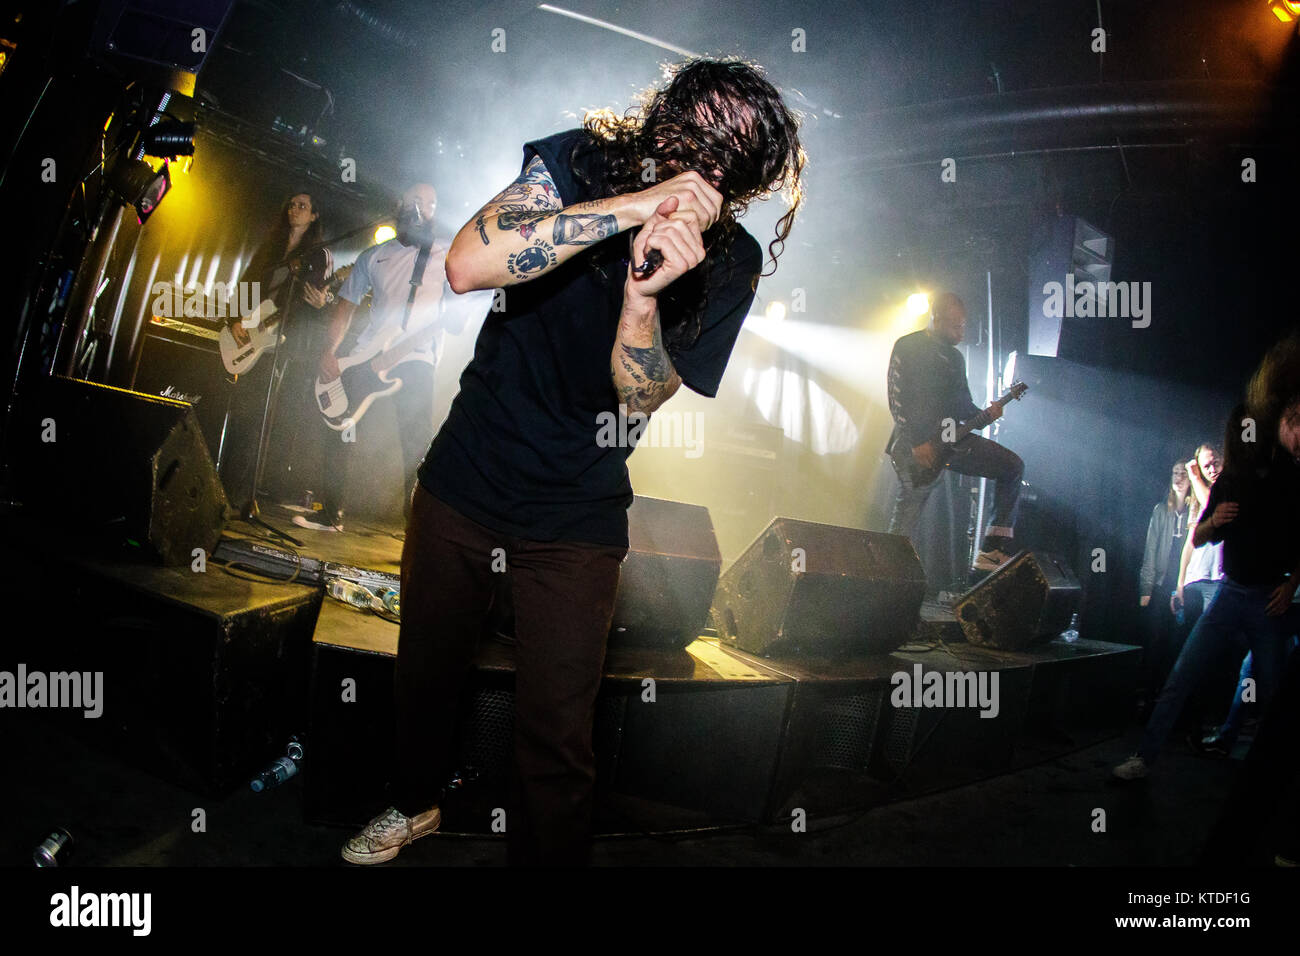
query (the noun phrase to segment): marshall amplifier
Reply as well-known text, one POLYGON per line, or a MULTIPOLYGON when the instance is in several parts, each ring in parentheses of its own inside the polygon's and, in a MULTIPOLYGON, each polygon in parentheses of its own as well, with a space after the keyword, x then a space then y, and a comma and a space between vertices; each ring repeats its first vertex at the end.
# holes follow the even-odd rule
POLYGON ((222 460, 223 438, 232 387, 222 363, 215 333, 202 326, 172 320, 155 318, 147 328, 132 388, 140 392, 186 402, 192 405, 205 441, 218 468, 222 460))

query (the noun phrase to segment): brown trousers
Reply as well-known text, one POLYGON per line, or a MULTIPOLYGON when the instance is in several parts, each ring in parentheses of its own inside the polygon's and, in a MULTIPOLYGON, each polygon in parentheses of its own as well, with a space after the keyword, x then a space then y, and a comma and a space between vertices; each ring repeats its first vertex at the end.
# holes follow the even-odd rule
POLYGON ((516 630, 514 769, 506 825, 510 863, 518 865, 576 865, 589 859, 595 767, 592 739, 595 701, 599 689, 624 548, 568 542, 534 542, 495 532, 459 513, 417 484, 403 549, 401 573, 402 614, 395 679, 397 762, 393 802, 406 816, 416 815, 437 803, 452 766, 461 696, 494 589, 493 550, 503 549, 510 571, 516 630))

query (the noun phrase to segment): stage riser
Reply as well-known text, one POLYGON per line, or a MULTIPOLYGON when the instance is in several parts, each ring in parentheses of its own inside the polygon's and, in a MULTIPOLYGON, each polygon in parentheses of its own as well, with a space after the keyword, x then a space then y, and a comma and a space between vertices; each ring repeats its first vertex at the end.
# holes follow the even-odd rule
POLYGON ((661 691, 653 703, 632 695, 626 703, 622 744, 612 789, 616 792, 687 809, 705 811, 718 822, 757 822, 768 817, 772 779, 780 757, 789 701, 795 685, 786 684, 726 689, 661 691))
POLYGON ((1080 749, 1122 734, 1134 717, 1134 693, 1138 682, 1141 649, 1128 647, 1105 655, 1068 661, 1041 662, 1035 665, 1032 689, 1024 726, 1017 742, 1013 764, 1018 768, 1080 749))
POLYGON ((0 668, 11 672, 20 660, 29 670, 103 672, 103 713, 98 719, 84 719, 79 711, 45 712, 79 737, 173 783, 202 794, 221 794, 245 784, 271 760, 283 754, 290 735, 303 733, 307 711, 307 667, 322 593, 306 587, 235 583, 258 593, 259 606, 236 611, 224 611, 211 594, 236 581, 213 569, 223 580, 176 569, 136 568, 136 587, 87 567, 51 562, 45 570, 61 582, 59 602, 45 613, 48 626, 39 641, 9 641, 0 668))
POLYGON ((871 776, 889 788, 891 795, 911 795, 964 784, 1009 771, 1015 742, 1027 710, 1032 674, 1030 667, 1009 667, 998 671, 998 716, 985 718, 977 707, 894 707, 887 703, 883 710, 880 734, 874 749, 871 776))
MULTIPOLYGON (((958 644, 959 658, 936 649, 928 654, 907 652, 876 659, 874 678, 861 680, 820 679, 721 688, 714 684, 660 684, 655 703, 643 702, 637 681, 607 679, 598 699, 593 739, 596 756, 598 802, 619 795, 700 813, 713 823, 788 822, 795 807, 812 816, 825 816, 980 780, 1121 733, 1129 708, 1136 648, 1090 642, 1091 651, 1074 657, 1059 645, 1029 653, 993 652, 958 644), (894 707, 892 674, 915 674, 916 663, 927 673, 972 672, 998 675, 998 716, 980 717, 980 707, 894 707), (1076 737, 1049 754, 1040 747, 1050 715, 1066 707, 1076 737)), ((312 759, 306 772, 308 820, 358 826, 383 807, 385 781, 391 769, 393 658, 317 644, 313 677, 312 759), (357 703, 340 703, 339 686, 345 676, 357 681, 357 703)), ((461 766, 474 765, 479 780, 447 803, 447 830, 488 832, 491 808, 508 805, 508 776, 512 758, 513 697, 509 672, 491 671, 470 675, 458 745, 461 766)))

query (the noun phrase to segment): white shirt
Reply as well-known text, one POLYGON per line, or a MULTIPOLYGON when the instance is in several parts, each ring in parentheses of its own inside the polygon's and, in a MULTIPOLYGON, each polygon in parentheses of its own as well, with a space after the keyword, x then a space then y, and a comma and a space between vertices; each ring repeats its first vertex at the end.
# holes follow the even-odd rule
MULTIPOLYGON (((1193 549, 1189 558, 1183 585, 1199 581, 1219 581, 1225 577, 1223 566, 1223 541, 1215 543, 1208 543, 1193 549)), ((1202 519, 1203 511, 1189 522, 1189 528, 1194 528, 1202 519)))
MULTIPOLYGON (((417 246, 405 246, 395 238, 362 251, 338 293, 339 297, 357 305, 371 291, 370 322, 358 337, 354 352, 362 351, 377 337, 386 344, 403 335, 402 322, 410 289, 410 282, 419 250, 417 246)), ((410 317, 406 326, 405 337, 438 320, 446 280, 445 263, 447 247, 435 242, 431 249, 421 284, 417 290, 410 317)), ((445 330, 439 329, 432 340, 434 355, 440 352, 445 330)))

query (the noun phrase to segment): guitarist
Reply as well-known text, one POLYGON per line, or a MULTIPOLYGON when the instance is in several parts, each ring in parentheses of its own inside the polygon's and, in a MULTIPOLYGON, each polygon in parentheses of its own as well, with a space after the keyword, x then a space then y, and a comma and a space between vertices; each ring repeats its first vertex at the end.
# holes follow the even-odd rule
POLYGON ((1003 409, 995 403, 981 412, 971 399, 962 355, 955 349, 964 339, 966 312, 960 299, 949 291, 935 296, 930 327, 901 337, 894 345, 888 369, 888 402, 895 425, 885 452, 891 455, 900 482, 889 530, 912 538, 922 511, 935 484, 933 480, 918 484, 912 477, 912 463, 924 469, 941 469, 947 456, 946 466, 961 474, 995 479, 994 512, 974 568, 991 572, 1010 558, 1014 509, 1020 492, 1023 460, 999 444, 972 433, 946 448, 942 443, 945 420, 985 427, 1000 417, 1003 409))
MULTIPOLYGON (((356 260, 335 301, 317 371, 320 382, 332 382, 340 376, 338 349, 347 335, 358 305, 369 292, 371 296, 370 321, 357 338, 353 351, 360 352, 376 341, 389 342, 404 339, 438 321, 443 311, 446 247, 434 242, 433 227, 437 196, 433 186, 420 182, 403 193, 397 214, 397 237, 366 249, 356 260), (421 276, 414 275, 422 260, 421 276), (429 251, 421 258, 421 248, 429 251)), ((442 334, 441 329, 426 347, 414 351, 391 371, 404 383, 392 397, 401 442, 404 480, 411 482, 434 433, 433 406, 434 372, 442 334)), ((343 493, 350 451, 355 445, 355 435, 330 429, 316 415, 317 427, 323 432, 328 453, 321 490, 322 512, 293 518, 296 525, 317 530, 342 531, 343 493)), ((410 497, 403 493, 404 509, 409 517, 410 497)))
MULTIPOLYGON (((319 209, 313 196, 302 191, 285 199, 268 237, 256 250, 239 279, 240 283, 258 282, 262 300, 271 299, 277 307, 277 323, 293 308, 297 309, 292 324, 293 341, 284 344, 297 355, 314 355, 320 347, 311 345, 328 299, 323 287, 334 270, 330 250, 317 247, 323 236, 319 209), (292 256, 297 249, 311 250, 297 260, 292 256)), ((281 362, 261 361, 249 372, 238 377, 231 413, 231 453, 222 469, 224 482, 232 502, 242 508, 252 490, 252 475, 269 379, 276 364, 290 377, 289 395, 295 397, 305 390, 310 396, 310 377, 304 379, 295 366, 310 365, 310 361, 281 362)), ((248 344, 249 333, 237 320, 230 327, 238 345, 248 344)), ((299 407, 287 407, 281 411, 281 421, 290 422, 303 412, 299 407)), ((285 466, 264 461, 263 476, 269 476, 285 466)), ((268 432, 268 448, 273 449, 282 443, 270 440, 274 420, 268 432)))

